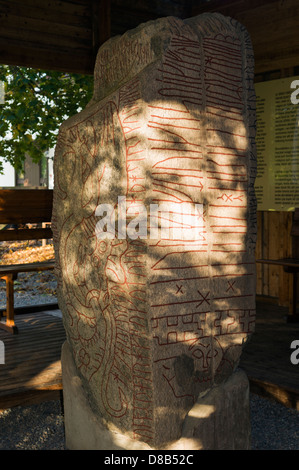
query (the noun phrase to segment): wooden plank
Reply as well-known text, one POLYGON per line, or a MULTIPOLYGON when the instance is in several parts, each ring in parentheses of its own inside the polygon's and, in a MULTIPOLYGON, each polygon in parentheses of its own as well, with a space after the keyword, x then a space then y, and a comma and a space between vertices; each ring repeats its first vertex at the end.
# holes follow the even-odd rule
MULTIPOLYGON (((48 375, 50 370, 53 371, 59 366, 58 361, 60 360, 57 353, 61 351, 57 347, 58 341, 56 338, 56 344, 52 346, 52 350, 47 354, 42 355, 42 345, 39 345, 39 350, 35 354, 33 352, 31 359, 26 361, 20 357, 19 358, 10 357, 6 354, 6 360, 9 361, 9 360, 13 361, 14 366, 14 370, 9 371, 9 382, 1 378, 1 390, 5 388, 11 388, 11 382, 19 383, 20 379, 22 380, 26 375, 32 377, 36 374, 37 371, 41 371, 44 375, 45 368, 46 370, 45 364, 47 364, 48 375), (19 374, 22 369, 22 375, 19 374)), ((15 353, 18 357, 25 354, 20 351, 16 350, 15 353)), ((38 345, 34 343, 33 347, 37 350, 38 345)), ((61 341, 64 341, 64 337, 61 337, 61 341)))
POLYGON ((29 240, 33 240, 52 239, 53 237, 51 228, 38 228, 36 229, 18 229, 4 230, 0 230, 0 241, 16 241, 29 240))
POLYGON ((35 404, 42 403, 40 402, 54 401, 58 400, 62 401, 62 384, 56 386, 58 388, 47 390, 32 390, 16 393, 0 396, 0 411, 3 410, 18 406, 29 406, 35 404))
POLYGON ((62 380, 61 375, 61 364, 59 359, 53 368, 48 368, 46 364, 53 359, 46 357, 43 364, 30 364, 30 368, 26 371, 22 364, 15 366, 18 373, 18 377, 12 377, 11 375, 7 375, 7 381, 3 383, 0 383, 0 397, 7 394, 8 392, 13 393, 25 390, 46 389, 47 386, 60 385, 62 380))
MULTIPOLYGON (((7 354, 9 354, 10 346, 13 345, 13 351, 18 351, 19 347, 22 355, 22 347, 24 347, 24 338, 26 338, 26 342, 34 344, 36 347, 40 347, 47 356, 48 351, 44 351, 43 344, 45 340, 51 344, 52 339, 54 347, 55 347, 57 343, 55 343, 58 337, 64 337, 65 335, 64 329, 60 329, 60 323, 58 328, 56 323, 47 315, 44 315, 48 317, 43 323, 40 318, 37 317, 35 321, 30 323, 29 328, 23 324, 17 315, 16 322, 24 333, 24 335, 19 335, 15 337, 11 335, 6 335, 7 354), (39 339, 36 335, 36 328, 45 330, 41 333, 40 332, 41 337, 39 339), (8 336, 12 340, 8 343, 8 336)), ((24 361, 24 359, 21 354, 21 360, 24 361)), ((29 315, 37 315, 35 314, 26 314, 29 315)), ((62 319, 59 321, 62 322, 62 319)))
POLYGON ((244 0, 240 1, 229 0, 221 1, 217 0, 203 3, 205 5, 194 5, 193 10, 193 15, 209 11, 218 11, 218 12, 235 19, 245 26, 251 36, 255 57, 255 73, 260 73, 271 70, 279 69, 298 65, 299 47, 298 41, 299 17, 299 10, 297 0, 285 0, 282 2, 279 0, 262 2, 257 0, 249 2, 244 0))
MULTIPOLYGON (((256 259, 262 258, 262 213, 261 211, 257 211, 257 234, 256 251, 255 253, 256 259)), ((262 295, 262 266, 259 264, 257 264, 256 269, 256 293, 260 295, 261 293, 262 295)))
MULTIPOLYGON (((290 238, 291 216, 291 212, 280 212, 280 254, 282 258, 291 258, 291 253, 289 249, 291 237, 290 238)), ((291 281, 291 276, 282 269, 280 272, 280 278, 279 301, 279 305, 289 307, 290 299, 291 298, 289 294, 290 287, 289 285, 291 281)))
MULTIPOLYGON (((269 253, 268 248, 269 246, 268 241, 269 237, 268 216, 268 212, 263 212, 262 225, 263 234, 262 245, 262 253, 263 259, 269 259, 269 253)), ((269 295, 269 266, 264 264, 263 269, 263 277, 262 294, 265 295, 269 295)))
POLYGON ((68 72, 73 73, 88 74, 92 75, 94 70, 94 60, 91 47, 89 52, 86 50, 82 51, 77 48, 69 48, 65 50, 58 49, 54 47, 50 48, 47 44, 31 43, 20 43, 19 41, 6 39, 4 43, 0 41, 0 59, 2 63, 9 65, 15 65, 24 66, 48 70, 68 72))
MULTIPOLYGON (((12 30, 15 34, 15 30, 19 30, 19 36, 20 40, 24 31, 26 39, 30 36, 30 33, 43 33, 39 39, 43 42, 48 42, 48 35, 54 36, 54 43, 60 42, 60 37, 67 36, 73 46, 73 39, 81 43, 84 39, 89 46, 90 44, 92 32, 90 24, 88 27, 70 25, 69 23, 64 23, 57 21, 50 21, 48 17, 40 18, 31 18, 27 16, 20 16, 13 12, 13 14, 5 14, 5 16, 0 14, 1 35, 6 36, 5 31, 7 29, 12 30), (45 32, 47 36, 44 36, 45 32)), ((56 20, 60 20, 58 16, 56 20)))
MULTIPOLYGON (((6 361, 12 360, 16 366, 22 364, 23 369, 30 367, 31 369, 34 361, 35 366, 37 367, 44 364, 44 359, 47 358, 53 360, 57 360, 57 353, 58 349, 57 345, 59 339, 64 340, 65 336, 64 332, 59 335, 56 329, 56 336, 48 337, 43 336, 43 341, 35 341, 36 337, 36 332, 35 337, 26 335, 26 342, 34 347, 38 351, 35 356, 33 352, 29 359, 25 360, 24 357, 24 345, 22 350, 21 344, 14 343, 12 352, 9 351, 9 347, 7 347, 6 356, 6 361), (45 340, 46 342, 48 350, 45 353, 44 348, 45 340)), ((41 327, 45 328, 45 325, 38 323, 37 327, 41 327)), ((23 342, 24 340, 24 334, 23 336, 23 342)), ((14 338, 16 337, 9 335, 14 338)), ((3 381, 5 382, 5 378, 3 381)))
POLYGON ((29 0, 25 2, 14 0, 10 2, 0 0, 0 21, 1 25, 0 32, 0 56, 1 62, 10 65, 20 65, 33 67, 41 69, 88 74, 93 74, 95 59, 95 46, 98 50, 103 34, 107 40, 107 31, 103 32, 103 25, 107 25, 102 16, 100 20, 101 30, 99 36, 99 41, 97 45, 93 45, 92 30, 94 26, 94 20, 92 16, 92 0, 88 0, 80 2, 76 0, 68 1, 47 1, 46 6, 37 0, 29 0))
POLYGON ((22 396, 42 390, 47 391, 62 390, 62 385, 61 364, 60 360, 61 354, 61 348, 66 337, 62 319, 58 317, 42 313, 17 316, 16 319, 20 334, 15 336, 10 335, 0 330, 0 339, 5 343, 5 364, 0 366, 0 409, 9 404, 17 403, 22 396))
POLYGON ((286 387, 275 384, 270 383, 264 380, 260 380, 255 378, 249 377, 250 391, 256 394, 275 401, 282 404, 287 407, 297 409, 295 410, 299 411, 299 391, 286 387))
POLYGON ((45 20, 51 22, 53 25, 58 24, 65 24, 73 26, 77 26, 82 28, 91 27, 90 14, 90 8, 88 2, 83 9, 78 10, 78 6, 73 5, 72 10, 65 11, 65 4, 61 4, 60 8, 56 3, 55 8, 51 8, 51 2, 44 3, 40 2, 37 5, 34 1, 34 7, 30 0, 23 1, 11 0, 9 2, 6 0, 0 0, 0 15, 7 15, 12 14, 21 18, 28 18, 40 20, 45 20))
POLYGON ((53 190, 45 189, 0 189, 0 224, 18 224, 27 223, 50 222, 52 216, 53 190))
MULTIPOLYGON (((8 352, 6 355, 7 360, 13 359, 15 367, 21 365, 23 373, 26 369, 32 370, 33 364, 36 369, 44 366, 45 360, 51 361, 57 361, 57 341, 61 340, 63 342, 66 336, 61 334, 56 337, 50 338, 46 337, 46 343, 49 350, 46 354, 42 354, 45 341, 45 337, 43 343, 34 343, 35 348, 39 347, 40 349, 37 357, 32 356, 29 361, 24 362, 24 349, 20 346, 21 347, 14 346, 13 353, 15 357, 11 358, 8 352)), ((0 383, 6 384, 6 379, 4 378, 0 380, 0 383)), ((19 380, 18 376, 14 376, 17 381, 19 380)), ((29 342, 30 337, 25 339, 29 342)), ((13 377, 11 373, 10 378, 13 377)))
POLYGON ((192 13, 194 15, 200 14, 209 11, 221 12, 222 14, 229 15, 234 12, 236 15, 244 11, 248 10, 249 6, 253 9, 258 8, 261 6, 266 5, 273 2, 273 0, 251 0, 249 4, 247 0, 211 0, 203 3, 199 2, 194 2, 192 13))
POLYGON ((27 370, 23 364, 21 364, 14 366, 17 374, 17 376, 9 375, 6 383, 1 383, 1 393, 6 393, 10 390, 13 391, 17 390, 34 389, 38 387, 45 387, 46 384, 53 385, 61 383, 61 363, 59 359, 51 366, 47 366, 47 364, 54 359, 46 357, 43 363, 33 363, 29 364, 27 370))
POLYGON ((255 65, 255 73, 261 73, 267 70, 271 70, 276 69, 282 66, 285 67, 293 66, 298 62, 299 52, 299 47, 293 48, 290 52, 290 48, 285 47, 285 50, 281 51, 280 55, 277 58, 277 54, 273 53, 268 53, 266 52, 256 60, 255 65))
MULTIPOLYGON (((297 208, 296 208, 293 214, 292 221, 291 236, 294 237, 294 241, 293 247, 292 248, 294 257, 295 256, 297 256, 297 253, 295 252, 299 245, 298 242, 298 238, 295 238, 295 237, 299 237, 299 209, 297 208)), ((298 257, 299 255, 299 250, 298 252, 298 257)))
MULTIPOLYGON (((37 312, 45 311, 58 310, 58 305, 56 301, 55 303, 47 304, 33 305, 29 305, 21 307, 17 307, 13 310, 15 310, 15 315, 19 315, 37 312)), ((1 313, 1 308, 0 311, 1 313)))
MULTIPOLYGON (((271 42, 272 38, 279 37, 287 37, 295 40, 296 34, 294 35, 295 29, 298 24, 299 9, 298 2, 293 0, 285 0, 283 3, 278 0, 275 1, 263 2, 255 6, 250 2, 243 11, 234 8, 234 14, 236 18, 240 22, 250 31, 254 31, 254 38, 263 38, 268 46, 271 42), (264 24, 264 29, 256 28, 259 24, 264 24), (267 34, 271 29, 271 37, 267 39, 267 34), (286 28, 286 20, 287 22, 288 28, 286 28), (275 23, 275 28, 272 27, 275 23)), ((281 45, 277 44, 278 48, 281 45)))
MULTIPOLYGON (((275 260, 292 258, 292 239, 291 235, 292 219, 292 213, 280 211, 278 212, 262 212, 258 217, 258 239, 257 244, 256 259, 275 260)), ((263 264, 257 262, 257 295, 263 295, 277 297, 279 305, 289 307, 291 299, 293 298, 292 277, 283 270, 281 261, 277 261, 269 262, 267 261, 263 264)), ((294 263, 285 261, 283 265, 293 267, 294 263)))
POLYGON ((22 325, 18 321, 17 323, 24 333, 23 335, 13 336, 9 334, 10 338, 22 338, 17 342, 5 342, 6 348, 6 360, 13 360, 14 364, 22 364, 24 368, 34 362, 36 365, 43 364, 44 357, 58 360, 57 355, 57 351, 60 350, 60 344, 58 347, 58 339, 64 339, 65 335, 64 331, 60 332, 60 330, 52 323, 49 330, 48 326, 37 321, 36 323, 31 325, 35 335, 28 334, 25 329, 22 329, 22 325), (26 341, 27 348, 32 347, 31 355, 24 359, 24 341, 26 341), (46 331, 41 333, 43 341, 37 338, 37 332, 42 329, 46 331), (56 333, 52 335, 48 334, 50 330, 56 333), (44 350, 45 341, 47 345, 47 351, 44 350), (21 345, 21 341, 23 341, 23 351, 21 345))
POLYGON ((55 265, 55 261, 48 261, 44 262, 30 263, 25 264, 11 265, 2 265, 2 268, 0 270, 0 277, 5 280, 6 284, 6 309, 3 316, 6 316, 6 321, 0 321, 0 328, 14 334, 18 334, 18 329, 15 323, 14 318, 14 280, 16 279, 19 272, 27 272, 49 270, 54 269, 55 265))
POLYGON ((46 261, 42 262, 39 262, 23 264, 7 265, 0 265, 0 276, 3 276, 9 273, 13 273, 26 272, 50 270, 54 269, 55 265, 55 261, 46 261))
POLYGON ((22 372, 20 369, 20 373, 21 381, 17 383, 11 382, 11 388, 0 389, 0 401, 2 396, 6 396, 10 394, 18 393, 22 391, 37 390, 43 390, 60 389, 62 381, 61 374, 61 363, 53 375, 50 377, 46 377, 42 375, 37 375, 35 382, 29 382, 31 377, 22 376, 22 372))
MULTIPOLYGON (((279 212, 274 211, 270 211, 268 214, 269 224, 268 253, 269 259, 276 259, 281 257, 281 253, 279 249, 280 245, 280 237, 279 216, 279 212)), ((281 267, 273 265, 269 265, 269 271, 268 284, 269 282, 268 291, 268 295, 275 297, 279 297, 279 278, 281 267)))
MULTIPOLYGON (((58 367, 57 361, 59 361, 57 345, 59 339, 64 342, 65 337, 61 336, 56 339, 56 343, 51 345, 52 349, 48 354, 41 355, 42 349, 42 345, 39 346, 40 350, 37 355, 33 355, 30 361, 23 361, 21 355, 25 353, 18 349, 14 350, 15 358, 11 358, 7 355, 7 360, 13 361, 14 367, 16 372, 13 373, 9 372, 9 381, 5 380, 5 378, 1 378, 0 383, 0 389, 2 390, 6 388, 6 387, 11 388, 11 382, 17 383, 25 377, 25 372, 31 376, 34 375, 39 369, 44 375, 45 364, 53 364, 47 366, 48 373, 51 368, 52 371, 58 367), (22 369, 22 375, 18 374, 22 369)), ((34 349, 38 346, 34 344, 34 349)), ((46 344, 48 345, 48 341, 46 344)))
MULTIPOLYGON (((41 312, 38 314, 27 314, 21 320, 19 316, 16 316, 16 321, 26 336, 26 342, 30 343, 34 343, 34 345, 42 347, 45 340, 49 341, 53 340, 55 345, 55 341, 59 335, 63 337, 65 336, 64 330, 61 326, 62 319, 60 317, 58 323, 56 317, 41 312), (38 338, 36 334, 36 327, 43 330, 43 331, 38 338), (30 319, 30 323, 26 325, 26 317, 30 319)), ((20 335, 16 337, 6 335, 7 354, 9 354, 10 348, 13 344, 13 351, 18 350, 19 346, 21 352, 24 345, 24 336, 20 335)), ((49 353, 46 349, 45 354, 49 353)), ((24 358, 20 357, 23 361, 24 358)))
MULTIPOLYGON (((69 1, 65 0, 46 0, 46 9, 51 12, 56 13, 57 17, 61 13, 68 15, 78 16, 82 17, 90 15, 90 0, 85 0, 79 1, 73 0, 69 1)), ((44 8, 44 3, 39 0, 26 0, 26 2, 23 0, 6 0, 4 3, 8 4, 9 11, 13 11, 21 5, 25 3, 26 6, 36 9, 38 11, 44 8)))
POLYGON ((56 360, 54 363, 54 354, 52 357, 46 356, 43 362, 33 361, 27 364, 14 364, 14 374, 9 374, 7 382, 1 383, 1 389, 2 393, 12 390, 28 389, 38 387, 43 387, 47 384, 52 385, 61 382, 61 363, 59 358, 57 358, 57 350, 56 353, 56 360))
MULTIPOLYGON (((289 235, 291 233, 292 223, 292 213, 288 213, 287 222, 287 227, 286 231, 288 235, 287 242, 286 244, 287 248, 287 256, 291 257, 293 256, 292 245, 292 240, 290 236, 289 235)), ((290 307, 290 301, 293 297, 293 285, 292 280, 290 276, 288 276, 288 284, 289 292, 288 303, 288 307, 290 307)), ((287 276, 287 273, 285 273, 285 276, 287 276)))
POLYGON ((101 45, 110 38, 111 34, 111 0, 92 0, 92 43, 93 55, 95 59, 97 54, 97 53, 101 45))
MULTIPOLYGON (((60 335, 65 336, 64 329, 60 329, 62 320, 60 317, 58 324, 56 317, 45 314, 43 312, 39 312, 39 314, 31 313, 26 315, 27 319, 29 314, 35 320, 31 319, 30 323, 26 325, 26 319, 24 314, 24 318, 21 322, 19 315, 16 316, 16 321, 21 329, 25 332, 26 336, 26 340, 29 344, 31 342, 38 346, 43 346, 43 341, 47 340, 51 341, 53 339, 55 344, 56 338, 60 335), (40 328, 44 330, 40 337, 36 337, 36 327, 40 328), (41 317, 42 314, 44 318, 41 317)), ((21 351, 22 351, 24 336, 19 335, 18 337, 14 337, 6 335, 6 344, 9 348, 12 344, 15 351, 19 346, 21 351)), ((7 351, 9 354, 9 349, 7 351)), ((47 354, 47 351, 44 352, 47 354)))
POLYGON ((55 387, 55 389, 62 389, 61 370, 55 375, 53 375, 52 379, 46 381, 42 384, 38 383, 38 379, 34 382, 30 382, 27 380, 28 384, 26 383, 26 379, 27 378, 23 377, 24 381, 16 384, 12 384, 12 389, 7 388, 0 393, 0 404, 1 402, 2 395, 5 396, 16 393, 25 392, 33 390, 47 390, 52 388, 50 387, 55 387))
MULTIPOLYGON (((79 37, 76 35, 67 35, 56 33, 54 29, 53 32, 47 32, 32 30, 28 26, 25 30, 24 26, 18 26, 7 24, 2 20, 0 23, 0 37, 2 42, 6 43, 8 39, 16 41, 16 37, 19 44, 37 44, 39 48, 44 44, 49 48, 53 48, 66 51, 70 48, 78 48, 82 52, 86 52, 90 51, 92 38, 90 33, 87 38, 79 37)), ((59 28, 59 29, 61 33, 61 28, 59 28)))
POLYGON ((124 34, 127 30, 132 29, 138 26, 139 24, 159 18, 161 15, 154 11, 146 10, 141 9, 136 6, 134 9, 134 14, 132 14, 132 9, 128 9, 125 4, 119 5, 115 5, 115 2, 112 2, 111 9, 112 20, 111 23, 111 35, 124 34))
MULTIPOLYGON (((252 336, 250 341, 244 347, 240 362, 240 366, 246 373, 250 380, 259 381, 266 390, 268 385, 271 385, 269 392, 273 392, 273 399, 277 393, 274 391, 291 390, 298 398, 299 392, 299 377, 295 371, 296 367, 290 362, 290 338, 297 338, 299 331, 299 325, 294 323, 286 323, 286 317, 288 312, 286 308, 283 308, 272 302, 261 302, 257 301, 257 319, 255 327, 255 332, 252 336)), ((288 403, 293 406, 290 402, 288 403)))
MULTIPOLYGON (((292 268, 296 270, 299 268, 299 259, 288 259, 284 258, 286 259, 257 259, 256 262, 261 264, 278 266, 292 268)), ((291 272, 293 271, 288 269, 287 272, 291 272)))
MULTIPOLYGON (((292 215, 291 219, 292 223, 290 231, 291 235, 289 248, 291 252, 293 257, 299 257, 299 235, 298 230, 299 214, 299 210, 295 208, 295 212, 292 215)), ((291 309, 293 306, 296 311, 296 304, 298 300, 299 284, 299 277, 297 274, 297 283, 295 278, 293 281, 295 282, 290 282, 289 288, 290 294, 290 299, 293 299, 295 306, 291 305, 291 309)))
POLYGON ((4 277, 4 278, 6 282, 6 298, 7 302, 6 313, 6 327, 10 327, 15 334, 17 332, 17 328, 15 324, 14 317, 14 278, 13 274, 9 274, 4 277))

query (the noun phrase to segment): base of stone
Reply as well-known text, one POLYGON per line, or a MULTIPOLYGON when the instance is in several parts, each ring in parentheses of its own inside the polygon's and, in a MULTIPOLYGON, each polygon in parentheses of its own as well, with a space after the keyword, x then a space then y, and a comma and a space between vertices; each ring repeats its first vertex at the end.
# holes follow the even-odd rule
POLYGON ((157 449, 152 448, 145 443, 135 441, 125 435, 107 428, 99 417, 95 415, 90 406, 84 391, 81 380, 78 376, 68 343, 65 342, 62 349, 62 367, 64 411, 66 448, 70 450, 215 450, 249 450, 251 429, 250 424, 249 395, 249 382, 245 373, 239 369, 224 383, 211 389, 205 396, 199 399, 189 412, 185 419, 180 440, 173 441, 169 446, 157 449))

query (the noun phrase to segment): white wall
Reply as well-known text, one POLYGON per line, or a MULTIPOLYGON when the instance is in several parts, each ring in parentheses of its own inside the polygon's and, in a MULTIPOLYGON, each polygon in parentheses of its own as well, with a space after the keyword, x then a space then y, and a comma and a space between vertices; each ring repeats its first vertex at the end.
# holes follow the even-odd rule
MULTIPOLYGON (((2 162, 4 169, 4 173, 0 175, 0 187, 15 187, 15 171, 11 164, 10 164, 6 162, 2 162)), ((54 181, 53 160, 49 158, 48 163, 48 187, 49 189, 53 189, 54 181)), ((54 157, 54 149, 50 149, 48 153, 48 156, 54 157)))
POLYGON ((48 159, 48 187, 49 189, 53 189, 54 183, 54 174, 53 163, 54 153, 54 149, 50 149, 47 154, 48 157, 52 157, 48 159))
POLYGON ((15 171, 11 164, 10 164, 7 162, 3 162, 4 172, 3 174, 0 174, 0 187, 14 187, 15 185, 15 171))

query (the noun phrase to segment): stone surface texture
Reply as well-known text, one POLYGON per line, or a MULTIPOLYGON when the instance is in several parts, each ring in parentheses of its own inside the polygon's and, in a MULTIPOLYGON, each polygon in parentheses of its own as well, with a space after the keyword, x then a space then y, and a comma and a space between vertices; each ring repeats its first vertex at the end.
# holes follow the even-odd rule
MULTIPOLYGON (((251 446, 251 436, 249 398, 249 384, 247 376, 241 369, 237 369, 224 383, 214 387, 201 398, 199 398, 189 411, 182 424, 180 437, 164 446, 160 446, 158 450, 248 450, 251 446)), ((62 349, 63 384, 64 396, 65 435, 66 437, 65 446, 69 450, 156 450, 143 441, 133 439, 125 433, 120 433, 117 429, 107 425, 104 420, 98 418, 91 407, 73 359, 69 344, 65 342, 62 349)))
POLYGON ((247 31, 236 21, 218 14, 206 14, 185 20, 169 17, 144 24, 120 37, 112 38, 99 49, 95 67, 93 99, 84 110, 64 123, 59 132, 54 163, 54 185, 53 225, 59 307, 62 311, 69 347, 92 410, 111 430, 123 433, 132 440, 154 448, 169 446, 180 438, 185 417, 199 399, 229 378, 237 368, 243 345, 254 330, 255 314, 255 271, 256 207, 254 184, 256 172, 254 67, 252 47, 247 31), (112 204, 118 213, 118 196, 126 196, 126 222, 137 236, 100 239, 96 235, 96 227, 100 219, 96 214, 98 204, 112 204), (141 236, 135 219, 151 204, 166 205, 172 209, 167 216, 171 230, 154 238, 141 236), (192 207, 188 224, 183 226, 174 214, 192 207), (193 209, 196 203, 204 208, 199 216, 193 209), (179 236, 175 230, 179 226, 185 230, 179 236), (197 237, 187 237, 191 227, 197 237))

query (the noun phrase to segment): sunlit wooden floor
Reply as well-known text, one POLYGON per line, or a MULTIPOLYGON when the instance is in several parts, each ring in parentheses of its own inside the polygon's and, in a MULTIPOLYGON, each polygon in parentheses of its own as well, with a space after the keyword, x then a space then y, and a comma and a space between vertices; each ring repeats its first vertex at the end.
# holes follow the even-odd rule
POLYGON ((287 308, 280 307, 273 303, 262 301, 257 301, 257 310, 255 331, 251 339, 245 347, 242 354, 240 365, 247 374, 250 380, 251 390, 257 393, 274 399, 288 406, 295 408, 299 410, 299 365, 292 364, 290 357, 294 350, 290 348, 291 344, 294 340, 299 340, 299 323, 290 323, 286 322, 286 317, 288 313, 287 308))
POLYGON ((61 365, 60 359, 62 345, 65 339, 65 332, 62 321, 60 310, 47 311, 15 315, 15 320, 19 333, 14 335, 0 329, 0 340, 5 344, 5 364, 0 364, 0 409, 27 403, 35 402, 53 397, 58 397, 62 388, 61 365))
MULTIPOLYGON (((15 320, 20 332, 15 336, 0 329, 0 338, 5 344, 5 365, 0 364, 0 410, 14 406, 61 398, 62 384, 60 356, 62 344, 66 340, 60 310, 54 310, 16 315, 15 320)), ((241 359, 240 366, 247 374, 250 379, 251 391, 274 399, 288 406, 299 409, 299 365, 293 365, 290 359, 291 351, 290 346, 293 340, 299 340, 299 323, 287 323, 285 319, 286 310, 270 303, 258 302, 257 309, 256 328, 251 340, 245 347, 241 359)))

